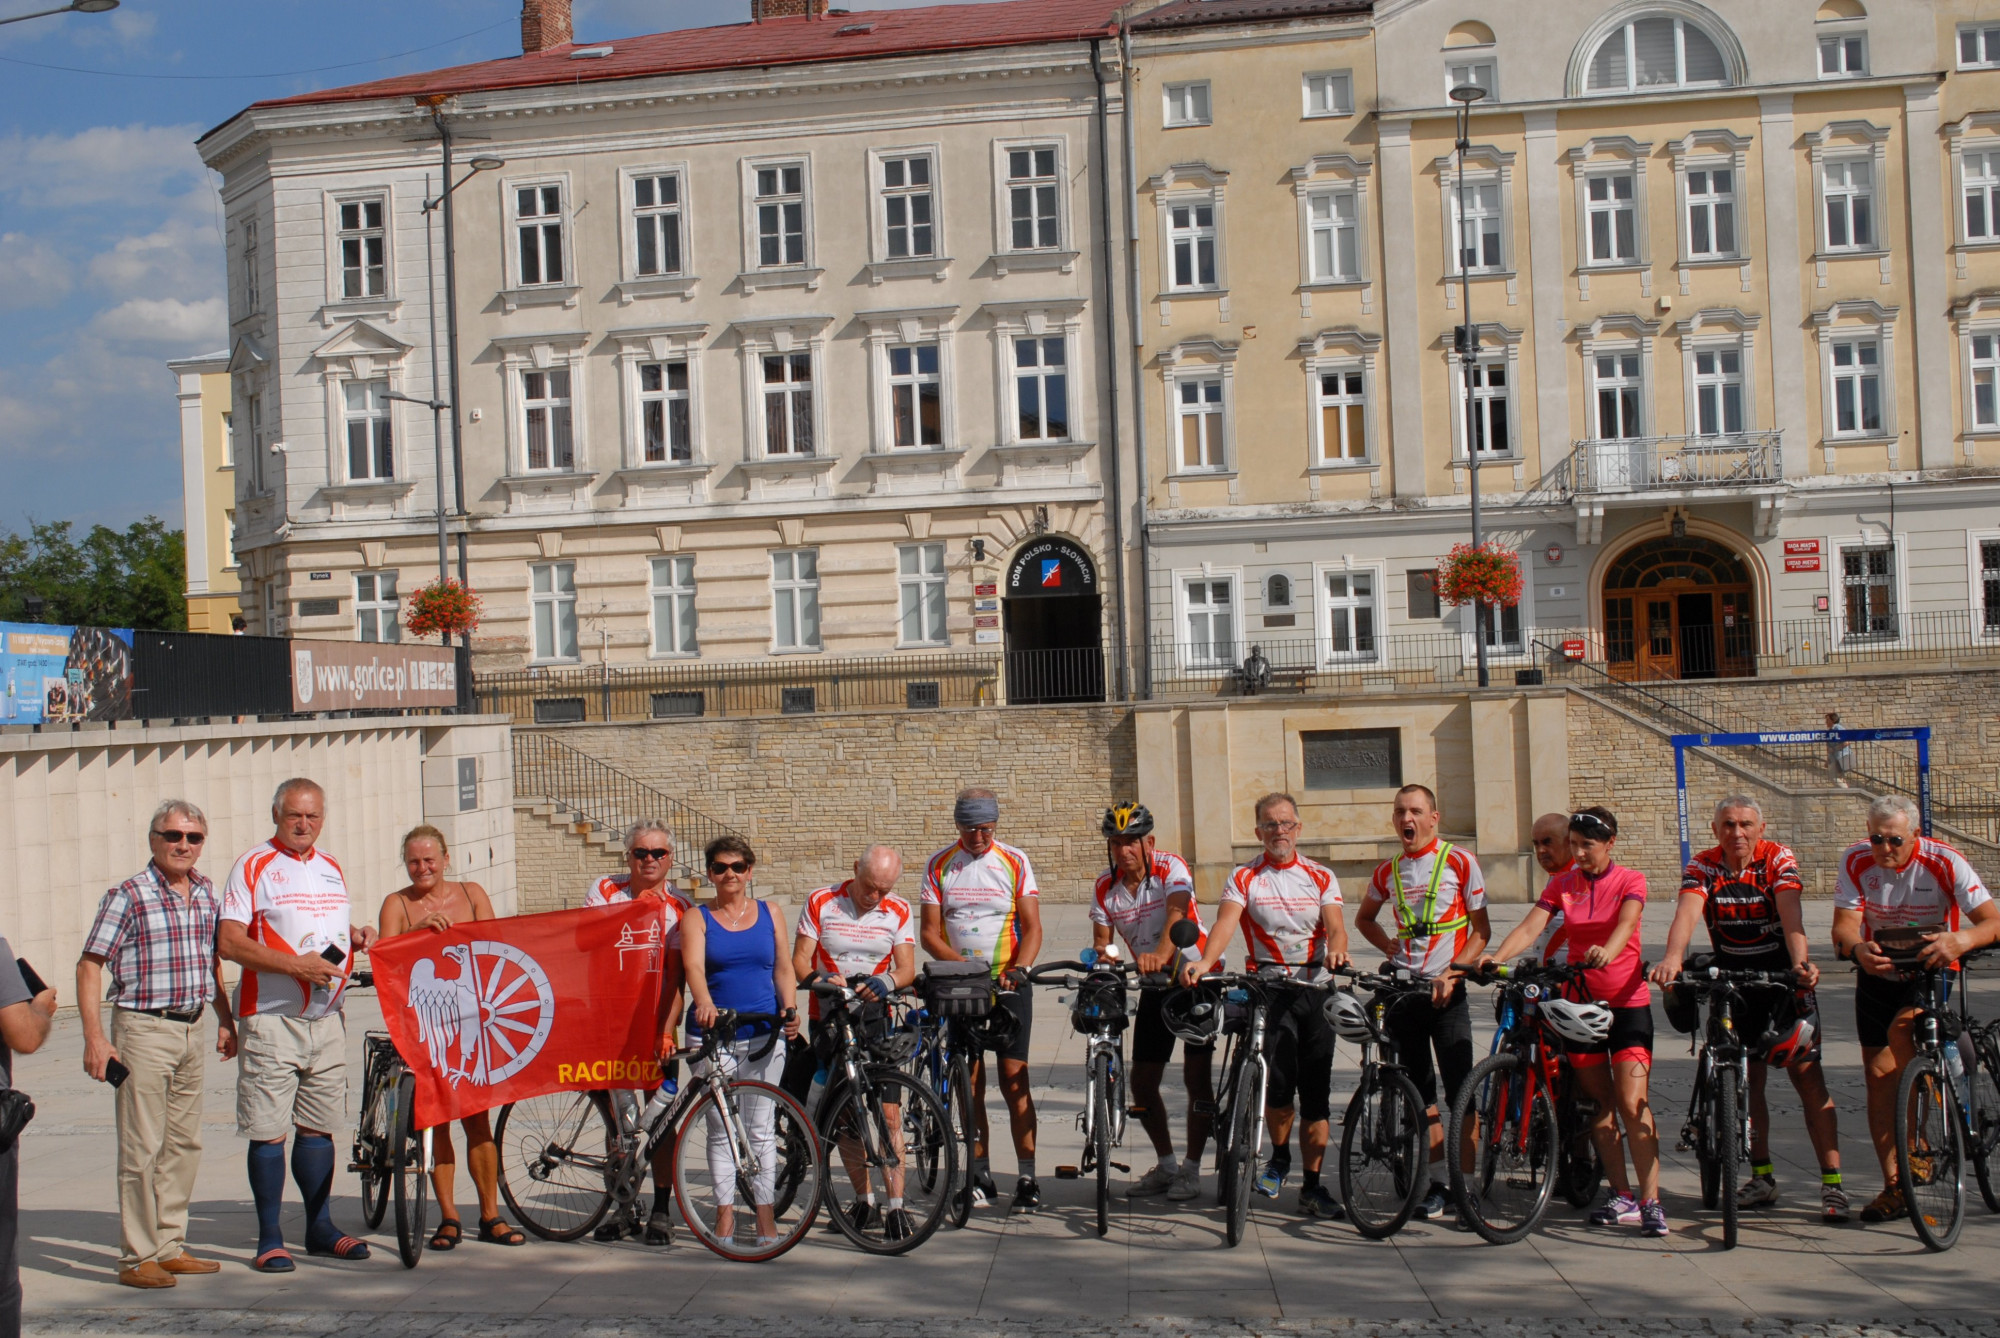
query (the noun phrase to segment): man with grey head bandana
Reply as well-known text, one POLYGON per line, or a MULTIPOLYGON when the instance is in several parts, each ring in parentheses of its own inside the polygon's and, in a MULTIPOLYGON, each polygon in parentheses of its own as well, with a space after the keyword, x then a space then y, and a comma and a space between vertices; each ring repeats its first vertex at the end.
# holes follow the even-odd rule
MULTIPOLYGON (((927 860, 921 893, 922 943, 933 958, 943 961, 982 961, 989 965, 1002 992, 999 1005, 1015 1018, 1014 1034, 997 1048, 1001 1090, 1008 1106, 1019 1171, 1013 1207, 1030 1211, 1041 1204, 1034 1162, 1037 1124, 1027 1065, 1032 1019, 1032 995, 1025 974, 1039 952, 1042 937, 1037 883, 1026 853, 994 839, 999 813, 998 795, 988 788, 972 787, 958 792, 953 815, 960 839, 927 860)), ((989 1169, 990 1133, 984 1105, 985 1069, 982 1055, 974 1055, 970 1073, 975 1126, 973 1201, 991 1203, 999 1197, 989 1169)))

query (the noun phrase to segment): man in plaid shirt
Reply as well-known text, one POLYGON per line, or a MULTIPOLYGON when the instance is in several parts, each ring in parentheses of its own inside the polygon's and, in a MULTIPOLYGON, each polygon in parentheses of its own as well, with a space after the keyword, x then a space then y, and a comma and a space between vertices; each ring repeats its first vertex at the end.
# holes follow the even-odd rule
POLYGON ((226 1060, 236 1054, 236 1025, 220 981, 216 942, 220 897, 209 880, 193 870, 208 832, 203 813, 185 800, 169 800, 158 807, 149 826, 150 861, 145 869, 105 894, 77 967, 79 1010, 85 1037, 84 1070, 101 1082, 115 1063, 129 1074, 117 1086, 115 1100, 121 1228, 120 1283, 139 1288, 173 1287, 180 1276, 218 1272, 217 1262, 195 1258, 184 1248, 188 1208, 200 1159, 205 1056, 202 1017, 212 1002, 219 1016, 217 1051, 226 1060), (108 1039, 99 1016, 105 966, 111 971, 112 1025, 108 1039))

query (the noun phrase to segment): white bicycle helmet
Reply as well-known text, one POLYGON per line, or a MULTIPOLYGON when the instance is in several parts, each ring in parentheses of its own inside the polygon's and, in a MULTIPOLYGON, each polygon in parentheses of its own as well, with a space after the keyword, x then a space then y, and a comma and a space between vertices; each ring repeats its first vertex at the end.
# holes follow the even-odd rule
POLYGON ((1324 1015, 1341 1039, 1359 1043, 1372 1039, 1374 1033, 1368 1017, 1367 1008, 1352 992, 1336 989, 1327 995, 1322 1006, 1324 1015))
POLYGON ((1540 1005, 1542 1016, 1563 1040, 1578 1044, 1597 1044, 1607 1039, 1614 1016, 1607 1007, 1597 1003, 1578 1003, 1559 998, 1546 998, 1540 1005))

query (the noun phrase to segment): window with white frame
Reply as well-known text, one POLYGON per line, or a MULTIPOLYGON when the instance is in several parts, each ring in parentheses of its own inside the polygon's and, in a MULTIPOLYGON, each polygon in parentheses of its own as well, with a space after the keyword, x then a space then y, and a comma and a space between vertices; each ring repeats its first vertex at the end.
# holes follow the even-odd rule
POLYGON ((337 209, 337 242, 341 271, 341 295, 345 300, 384 296, 387 290, 385 202, 379 197, 338 202, 337 209))
POLYGON ((697 617, 695 599, 694 556, 682 554, 651 559, 651 593, 653 626, 653 653, 658 656, 694 656, 699 654, 697 617))
POLYGON ((901 449, 942 445, 942 389, 939 345, 935 341, 917 344, 890 346, 886 351, 894 446, 901 449))
POLYGON ((1841 159, 1822 164, 1822 179, 1826 217, 1826 244, 1829 250, 1874 250, 1877 244, 1874 220, 1873 163, 1867 159, 1841 159))
POLYGON ((578 647, 574 562, 531 564, 531 616, 534 659, 538 661, 576 660, 579 656, 578 647))
POLYGON ((1830 436, 1861 436, 1881 434, 1884 426, 1879 341, 1873 338, 1860 339, 1841 339, 1831 342, 1831 356, 1834 420, 1830 436))
POLYGON ((2000 148, 1981 152, 1967 152, 1962 155, 1962 174, 1966 237, 1967 241, 2000 241, 2000 148))
POLYGON ((347 478, 353 482, 389 480, 394 478, 394 458, 390 403, 385 397, 389 387, 385 380, 347 381, 342 385, 345 433, 347 446, 347 478))
POLYGON ((1304 114, 1308 118, 1352 115, 1353 108, 1351 75, 1345 71, 1333 72, 1308 72, 1303 77, 1302 86, 1304 114))
POLYGON ((1225 468, 1223 380, 1220 376, 1210 377, 1192 376, 1178 379, 1175 384, 1179 425, 1180 469, 1187 472, 1214 471, 1225 468))
POLYGON ((1016 396, 1018 413, 1018 436, 1023 441, 1062 441, 1070 438, 1067 386, 1066 337, 1058 335, 1014 338, 1016 396))
POLYGON ((1494 101, 1498 99, 1497 68, 1493 60, 1488 57, 1474 60, 1448 61, 1446 72, 1446 95, 1454 88, 1470 86, 1485 89, 1486 97, 1483 101, 1494 101))
POLYGON ((1211 118, 1209 81, 1167 83, 1164 88, 1164 120, 1168 127, 1210 124, 1211 118))
POLYGON ((1289 614, 1293 611, 1293 590, 1291 577, 1283 573, 1272 573, 1264 579, 1264 602, 1267 616, 1272 613, 1289 614))
POLYGON ((774 648, 783 651, 818 651, 821 647, 819 595, 820 591, 816 549, 774 550, 772 557, 774 648))
POLYGON ((1695 168, 1686 173, 1686 195, 1688 251, 1692 259, 1734 258, 1737 254, 1735 212, 1734 171, 1728 168, 1695 168))
POLYGON ((1307 197, 1308 235, 1312 282, 1352 282, 1360 279, 1360 255, 1357 192, 1351 188, 1312 191, 1307 197))
POLYGON ((947 612, 945 547, 941 542, 899 546, 899 632, 901 645, 940 645, 948 642, 946 623, 947 612))
POLYGON ((920 258, 935 255, 935 228, 931 157, 927 154, 884 157, 880 162, 885 256, 890 259, 920 258))
POLYGON ((255 219, 245 219, 241 225, 242 247, 242 293, 244 314, 253 314, 259 310, 261 301, 260 282, 260 259, 258 243, 258 225, 255 219))
POLYGON ((1972 393, 1972 421, 1975 429, 2000 430, 2000 336, 1993 333, 1975 333, 1970 338, 1970 381, 1972 393))
POLYGON ((1447 187, 1458 244, 1452 271, 1455 275, 1463 269, 1473 273, 1498 271, 1504 268, 1502 238, 1502 189, 1499 181, 1468 182, 1462 191, 1454 180, 1447 187))
POLYGON ((357 572, 355 577, 357 628, 358 641, 373 643, 397 643, 401 640, 400 609, 397 589, 398 573, 393 571, 357 572))
POLYGON ((1378 580, 1373 571, 1330 571, 1323 573, 1321 624, 1327 659, 1338 661, 1375 659, 1377 652, 1377 613, 1378 580))
POLYGON ((1745 430, 1744 391, 1741 350, 1737 348, 1696 349, 1692 358, 1698 435, 1708 437, 1740 434, 1745 430))
POLYGON ((1468 606, 1469 616, 1475 616, 1489 651, 1520 652, 1523 648, 1521 607, 1517 604, 1509 606, 1486 605, 1477 607, 1476 614, 1471 613, 1473 606, 1468 606))
MULTIPOLYGON (((1472 422, 1472 449, 1481 459, 1510 455, 1512 447, 1509 425, 1509 392, 1507 364, 1502 357, 1484 355, 1471 366, 1472 422)), ((1458 386, 1459 402, 1462 412, 1464 391, 1462 373, 1454 379, 1458 386)))
POLYGON ((683 248, 681 179, 677 173, 653 173, 632 178, 632 221, 634 240, 634 273, 646 277, 674 276, 683 273, 683 248))
POLYGON ((1958 29, 1958 62, 1961 69, 2000 67, 2000 26, 1968 25, 1958 29))
POLYGON ((804 164, 793 163, 761 166, 754 171, 754 202, 758 247, 758 266, 766 268, 801 266, 806 263, 804 164))
POLYGON ((1058 149, 1052 145, 1007 149, 1007 185, 1011 249, 1018 251, 1058 248, 1061 244, 1060 212, 1059 208, 1061 181, 1058 168, 1058 149))
POLYGON ((523 371, 521 377, 527 469, 531 471, 567 471, 573 469, 575 461, 570 370, 558 368, 546 371, 523 371))
POLYGON ((1184 627, 1183 632, 1187 661, 1191 665, 1213 667, 1231 666, 1236 662, 1237 616, 1235 581, 1233 577, 1202 577, 1185 580, 1183 588, 1184 627))
POLYGON ((1368 458, 1366 430, 1366 378, 1362 368, 1328 369, 1317 373, 1316 399, 1318 411, 1319 463, 1329 465, 1362 462, 1368 458))
POLYGON ((1822 36, 1818 41, 1819 69, 1821 78, 1864 77, 1868 72, 1866 35, 1861 33, 1822 36))
POLYGON ((1635 351, 1597 354, 1595 358, 1595 436, 1601 440, 1637 438, 1643 435, 1643 380, 1641 355, 1635 351))
POLYGON ((224 510, 225 523, 223 529, 223 535, 225 558, 224 569, 235 571, 239 565, 235 545, 235 510, 224 510))
POLYGON ((1631 172, 1590 175, 1586 180, 1586 207, 1589 264, 1628 264, 1637 261, 1636 174, 1631 172))
POLYGON ((1893 547, 1886 545, 1849 545, 1840 550, 1840 576, 1845 616, 1845 633, 1849 639, 1870 638, 1894 639, 1898 635, 1895 557, 1893 547))
POLYGON ((812 362, 810 352, 766 353, 762 358, 766 455, 809 456, 814 453, 812 362))
POLYGON ((1618 26, 1600 43, 1588 66, 1585 87, 1589 93, 1620 93, 1674 87, 1718 86, 1728 82, 1728 68, 1718 45, 1700 26, 1679 17, 1647 16, 1618 26))
POLYGON ((1169 242, 1171 258, 1171 287, 1176 290, 1191 290, 1217 287, 1215 206, 1211 203, 1191 203, 1172 204, 1169 208, 1169 242))
POLYGON ((1981 612, 1981 632, 1987 635, 2000 634, 2000 539, 1983 539, 1978 543, 1979 569, 1977 575, 1981 612))
POLYGON ((245 428, 247 434, 242 446, 249 454, 245 482, 252 493, 264 490, 266 477, 266 457, 263 416, 263 404, 261 395, 246 396, 245 428))
POLYGON ((515 225, 517 238, 518 283, 523 286, 564 284, 568 273, 564 240, 563 186, 558 183, 549 183, 515 188, 515 225))
POLYGON ((687 463, 692 462, 692 432, 691 399, 688 362, 684 359, 660 362, 641 362, 637 366, 642 438, 642 460, 648 464, 687 463))

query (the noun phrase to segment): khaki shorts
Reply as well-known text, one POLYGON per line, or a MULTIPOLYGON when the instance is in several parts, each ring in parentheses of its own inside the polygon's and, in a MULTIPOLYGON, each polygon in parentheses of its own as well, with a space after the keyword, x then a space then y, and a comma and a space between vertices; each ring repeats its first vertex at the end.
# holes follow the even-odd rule
POLYGON ((345 1124, 347 1108, 345 1017, 336 1014, 311 1020, 260 1014, 239 1019, 237 1114, 238 1134, 258 1142, 286 1138, 295 1125, 331 1134, 345 1124))

